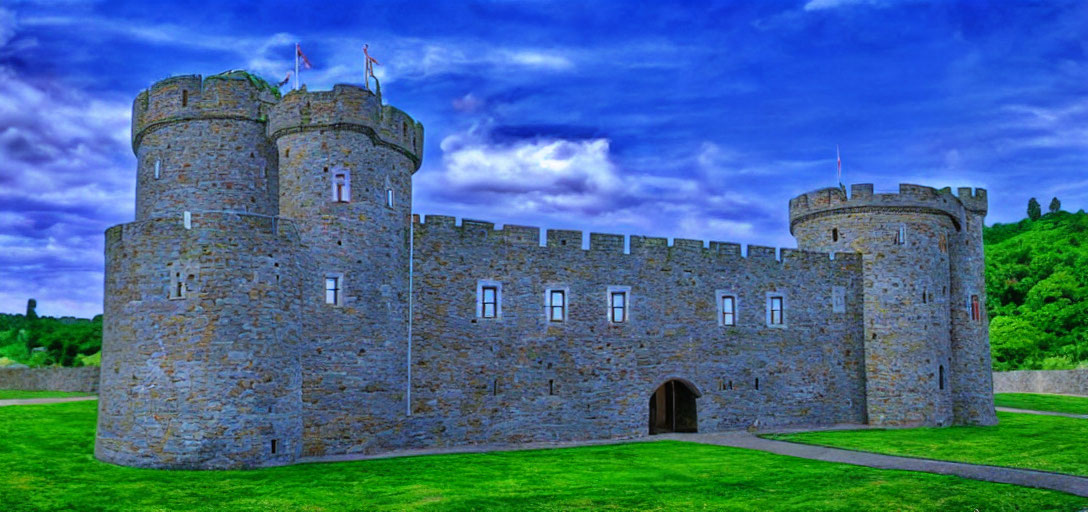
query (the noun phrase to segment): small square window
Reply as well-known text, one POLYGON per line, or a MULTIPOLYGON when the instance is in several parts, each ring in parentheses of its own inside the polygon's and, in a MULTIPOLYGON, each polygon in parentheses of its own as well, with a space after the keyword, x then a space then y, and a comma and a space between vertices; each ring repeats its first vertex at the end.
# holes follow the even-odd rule
POLYGON ((548 290, 548 302, 547 306, 548 312, 548 320, 551 322, 564 322, 566 318, 566 309, 565 290, 548 290))
POLYGON ((736 326, 736 297, 729 295, 724 295, 720 297, 721 319, 721 325, 726 326, 736 326))
POLYGON ((335 202, 345 203, 351 201, 351 197, 350 174, 345 171, 334 173, 332 195, 335 202))
POLYGON ((325 300, 326 304, 337 306, 341 305, 342 301, 342 277, 337 275, 331 275, 325 277, 325 300))
POLYGON ((482 288, 482 318, 495 318, 497 314, 498 300, 497 302, 498 293, 497 288, 492 286, 486 286, 482 288))
POLYGON ((785 326, 784 311, 784 297, 780 295, 769 295, 767 305, 768 305, 767 322, 769 326, 785 326))
POLYGON ((626 321, 627 317, 627 292, 621 292, 612 292, 610 300, 610 320, 614 323, 622 323, 626 321))

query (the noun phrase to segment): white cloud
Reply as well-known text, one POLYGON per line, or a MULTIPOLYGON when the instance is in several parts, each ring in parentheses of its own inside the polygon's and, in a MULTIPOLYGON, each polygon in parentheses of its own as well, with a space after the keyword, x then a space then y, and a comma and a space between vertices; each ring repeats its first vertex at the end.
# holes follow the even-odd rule
POLYGON ((882 6, 889 4, 890 2, 886 0, 809 0, 804 6, 804 10, 809 11, 833 9, 848 6, 859 5, 882 6))
MULTIPOLYGON (((603 138, 576 140, 553 138, 524 139, 511 142, 497 142, 490 139, 484 127, 477 126, 472 129, 448 136, 441 142, 442 160, 437 173, 423 172, 415 180, 418 201, 425 209, 430 201, 441 205, 440 213, 450 213, 499 222, 515 222, 525 219, 550 222, 551 226, 610 232, 705 239, 749 241, 758 232, 756 226, 769 217, 759 214, 766 208, 734 185, 738 182, 728 178, 744 172, 723 168, 701 155, 680 164, 697 167, 694 172, 634 172, 623 168, 613 156, 610 140, 603 138)), ((714 145, 716 154, 733 153, 714 145)), ((790 240, 776 240, 780 243, 791 244, 790 240)))

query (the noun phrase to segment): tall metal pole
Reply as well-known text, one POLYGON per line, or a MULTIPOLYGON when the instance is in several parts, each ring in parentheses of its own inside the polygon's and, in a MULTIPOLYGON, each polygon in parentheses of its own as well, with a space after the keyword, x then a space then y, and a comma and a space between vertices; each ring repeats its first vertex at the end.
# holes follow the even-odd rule
POLYGON ((300 43, 296 43, 295 59, 295 85, 294 89, 298 91, 299 85, 299 53, 300 43))

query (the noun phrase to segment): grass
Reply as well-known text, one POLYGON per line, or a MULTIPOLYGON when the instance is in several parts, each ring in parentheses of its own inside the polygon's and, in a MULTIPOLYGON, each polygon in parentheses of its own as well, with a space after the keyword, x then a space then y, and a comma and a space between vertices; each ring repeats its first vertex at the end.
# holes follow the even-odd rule
POLYGON ((774 439, 887 454, 912 456, 933 459, 1034 469, 1088 476, 1088 446, 1083 442, 1088 434, 1088 420, 1063 417, 998 412, 999 425, 990 427, 963 427, 813 432, 766 436, 774 439))
POLYGON ((247 471, 165 471, 119 467, 95 461, 92 456, 95 402, 0 407, 0 454, 0 503, 5 511, 60 510, 124 511, 185 510, 295 510, 318 511, 349 510, 672 510, 974 511, 1080 510, 1088 506, 1088 499, 1056 492, 928 474, 881 470, 793 458, 752 451, 679 442, 657 442, 549 450, 416 457, 343 463, 312 464, 247 471))
POLYGON ((995 395, 995 405, 1001 407, 1066 413, 1088 415, 1088 397, 1080 397, 1060 395, 1020 393, 1000 393, 995 395))
POLYGON ((90 393, 55 391, 37 391, 15 390, 6 390, 0 389, 0 400, 17 399, 52 398, 79 397, 80 396, 94 396, 90 393))

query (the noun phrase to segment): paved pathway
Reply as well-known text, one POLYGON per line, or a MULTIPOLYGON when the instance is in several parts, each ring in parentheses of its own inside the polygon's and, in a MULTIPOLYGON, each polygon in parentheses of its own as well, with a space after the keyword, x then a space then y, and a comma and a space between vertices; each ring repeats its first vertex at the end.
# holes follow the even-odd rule
POLYGON ((995 407, 996 411, 1006 412, 1032 414, 1055 416, 1059 416, 1082 419, 1088 419, 1088 415, 1048 411, 1044 411, 1021 409, 1005 407, 995 407))
POLYGON ((1056 490, 1088 498, 1088 477, 1083 477, 1043 471, 953 462, 888 455, 763 439, 745 431, 708 434, 672 434, 656 437, 756 450, 783 455, 884 469, 904 470, 951 475, 972 479, 1056 490))
POLYGON ((0 400, 0 407, 4 406, 23 405, 45 404, 94 400, 97 400, 98 396, 79 396, 77 397, 51 398, 14 399, 0 400))

